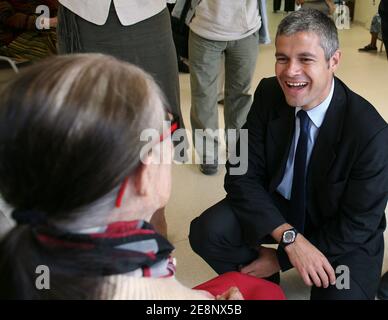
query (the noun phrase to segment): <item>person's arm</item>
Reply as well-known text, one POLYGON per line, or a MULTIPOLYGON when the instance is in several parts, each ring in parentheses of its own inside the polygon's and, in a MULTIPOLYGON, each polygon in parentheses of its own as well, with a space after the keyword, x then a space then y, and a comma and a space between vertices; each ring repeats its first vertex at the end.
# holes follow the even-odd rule
POLYGON ((269 114, 269 107, 264 105, 264 94, 269 94, 265 88, 271 82, 267 79, 263 79, 260 83, 255 93, 254 100, 245 124, 242 129, 248 129, 248 142, 242 133, 237 145, 236 150, 240 150, 240 144, 245 144, 248 148, 248 159, 242 159, 238 165, 232 165, 229 161, 226 166, 227 172, 224 185, 227 195, 226 197, 238 217, 246 241, 253 245, 257 245, 264 237, 268 235, 276 228, 286 222, 284 218, 278 209, 274 204, 267 190, 268 182, 266 167, 266 148, 265 143, 267 132, 267 126, 269 114), (241 175, 233 175, 231 169, 240 166, 247 166, 247 170, 245 174, 241 175))
MULTIPOLYGON (((279 260, 282 265, 283 262, 283 269, 284 267, 284 259, 287 258, 289 265, 295 267, 306 285, 311 286, 314 284, 314 286, 327 288, 331 284, 335 284, 336 278, 334 270, 328 260, 321 251, 317 249, 317 247, 310 243, 300 232, 293 243, 288 245, 284 249, 279 246, 277 254, 279 260)), ((280 226, 271 233, 272 237, 279 243, 280 243, 283 233, 293 227, 289 224, 285 224, 280 226)))
MULTIPOLYGON (((290 244, 283 249, 280 245, 277 251, 271 248, 261 247, 259 250, 259 257, 253 262, 241 269, 241 272, 261 278, 268 277, 279 271, 281 266, 284 272, 284 267, 290 265, 287 268, 295 267, 299 273, 306 285, 310 286, 314 285, 318 287, 323 287, 327 288, 330 284, 334 284, 336 279, 334 270, 325 256, 301 234, 298 234, 294 243, 290 244), (283 256, 279 255, 279 252, 282 252, 283 256), (284 259, 288 262, 285 264, 284 259)), ((271 234, 274 239, 279 243, 285 231, 292 228, 291 224, 285 223, 274 230, 271 234)))
POLYGON ((325 1, 329 8, 330 15, 332 15, 334 13, 335 9, 336 8, 334 3, 333 0, 325 0, 325 1))
POLYGON ((47 6, 48 6, 50 10, 50 14, 49 23, 50 28, 56 28, 58 23, 57 17, 59 4, 58 0, 44 0, 43 3, 47 6))

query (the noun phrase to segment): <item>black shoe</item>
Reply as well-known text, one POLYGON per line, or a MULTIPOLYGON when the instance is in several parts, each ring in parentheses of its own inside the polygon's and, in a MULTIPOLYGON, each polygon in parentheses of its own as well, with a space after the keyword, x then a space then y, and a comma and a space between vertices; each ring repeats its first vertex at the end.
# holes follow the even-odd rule
POLYGON ((369 44, 362 48, 359 48, 358 51, 362 52, 377 51, 377 47, 374 47, 369 44))
POLYGON ((200 170, 203 174, 208 175, 215 175, 218 171, 218 163, 210 164, 202 163, 204 164, 200 164, 200 170))
POLYGON ((178 69, 180 73, 190 73, 189 68, 190 67, 181 60, 179 60, 178 63, 178 69))
POLYGON ((388 272, 386 272, 381 279, 378 292, 377 295, 378 299, 383 300, 388 300, 388 272))

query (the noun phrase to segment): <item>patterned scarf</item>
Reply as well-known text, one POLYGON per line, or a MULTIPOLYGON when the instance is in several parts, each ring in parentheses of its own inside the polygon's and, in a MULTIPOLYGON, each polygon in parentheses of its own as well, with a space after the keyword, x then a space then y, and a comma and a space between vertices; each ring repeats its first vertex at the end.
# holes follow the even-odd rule
POLYGON ((98 262, 90 265, 79 272, 91 275, 106 275, 124 274, 136 277, 169 277, 175 275, 175 265, 174 260, 171 256, 171 253, 174 248, 165 238, 155 232, 152 226, 148 223, 142 220, 116 222, 103 227, 84 230, 79 233, 71 233, 44 225, 35 226, 33 229, 37 240, 45 247, 53 251, 58 250, 66 251, 71 256, 72 250, 76 250, 78 254, 94 257, 99 257, 98 262))

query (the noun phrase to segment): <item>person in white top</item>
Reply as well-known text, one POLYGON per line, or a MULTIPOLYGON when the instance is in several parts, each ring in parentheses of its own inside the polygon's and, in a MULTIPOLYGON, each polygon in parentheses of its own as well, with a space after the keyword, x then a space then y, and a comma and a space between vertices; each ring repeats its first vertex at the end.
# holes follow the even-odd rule
POLYGON ((109 9, 112 3, 114 4, 118 18, 123 26, 127 26, 135 24, 151 17, 162 11, 166 6, 166 0, 97 0, 99 1, 91 0, 58 0, 61 4, 84 19, 97 25, 103 25, 107 22, 109 14, 109 9))
MULTIPOLYGON (((170 17, 165 0, 59 0, 60 4, 59 13, 58 36, 59 52, 64 54, 98 52, 112 55, 122 60, 135 64, 152 75, 164 93, 169 111, 180 119, 180 126, 184 127, 180 108, 179 85, 177 59, 171 31, 170 17)), ((160 233, 167 235, 167 227, 163 210, 159 210, 155 215, 153 222, 160 233)))

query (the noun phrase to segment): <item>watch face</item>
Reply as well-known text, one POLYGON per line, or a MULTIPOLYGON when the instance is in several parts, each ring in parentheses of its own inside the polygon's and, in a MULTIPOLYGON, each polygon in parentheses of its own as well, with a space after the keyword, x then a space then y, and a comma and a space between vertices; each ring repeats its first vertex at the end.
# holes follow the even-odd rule
POLYGON ((287 244, 294 242, 296 236, 294 231, 293 230, 289 230, 285 232, 284 231, 283 238, 283 242, 287 244))

